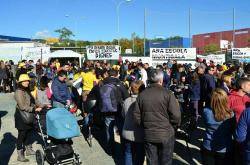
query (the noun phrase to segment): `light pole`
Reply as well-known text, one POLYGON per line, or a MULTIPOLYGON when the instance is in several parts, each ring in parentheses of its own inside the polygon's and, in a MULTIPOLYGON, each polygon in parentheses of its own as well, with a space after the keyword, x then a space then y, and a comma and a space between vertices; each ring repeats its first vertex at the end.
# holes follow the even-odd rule
MULTIPOLYGON (((77 32, 77 28, 78 24, 77 23, 77 19, 74 19, 73 17, 73 19, 75 26, 75 47, 77 47, 77 42, 76 38, 77 32)), ((70 18, 70 15, 68 14, 65 15, 66 18, 70 18)), ((71 18, 72 18, 72 17, 71 16, 71 18)))
POLYGON ((120 45, 119 32, 120 34, 120 17, 119 13, 120 7, 123 3, 130 2, 133 0, 123 0, 125 1, 121 1, 117 4, 116 8, 117 16, 117 29, 118 41, 118 45, 120 45))

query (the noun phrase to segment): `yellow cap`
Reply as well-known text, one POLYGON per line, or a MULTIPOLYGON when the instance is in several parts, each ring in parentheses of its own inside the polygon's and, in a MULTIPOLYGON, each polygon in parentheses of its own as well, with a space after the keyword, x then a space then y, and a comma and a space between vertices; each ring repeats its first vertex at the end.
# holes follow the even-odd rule
POLYGON ((25 66, 25 63, 21 62, 23 63, 19 63, 18 67, 20 68, 25 66))
POLYGON ((30 81, 30 79, 28 75, 29 74, 21 74, 18 80, 19 83, 25 81, 30 81))
POLYGON ((226 65, 222 65, 223 71, 226 71, 227 70, 227 66, 226 65))

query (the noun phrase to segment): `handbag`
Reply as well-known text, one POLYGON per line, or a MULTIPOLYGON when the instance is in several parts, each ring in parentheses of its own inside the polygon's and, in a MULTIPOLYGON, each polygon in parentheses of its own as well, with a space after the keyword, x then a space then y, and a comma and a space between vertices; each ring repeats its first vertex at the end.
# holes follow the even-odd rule
POLYGON ((22 119, 25 124, 29 124, 33 123, 34 119, 34 114, 33 113, 20 110, 19 111, 22 119))

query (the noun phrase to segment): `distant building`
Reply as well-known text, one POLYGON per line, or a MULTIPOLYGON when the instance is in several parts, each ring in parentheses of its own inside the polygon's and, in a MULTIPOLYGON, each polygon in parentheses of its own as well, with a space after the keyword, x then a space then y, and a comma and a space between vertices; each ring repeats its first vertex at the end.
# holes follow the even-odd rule
POLYGON ((160 41, 154 40, 150 40, 146 42, 146 54, 149 55, 150 48, 186 48, 190 47, 190 40, 189 38, 179 37, 171 37, 171 38, 159 40, 160 41))
POLYGON ((28 38, 24 38, 18 37, 8 36, 0 35, 0 42, 21 42, 28 41, 32 41, 32 40, 28 38))
POLYGON ((197 52, 197 54, 201 54, 205 53, 204 50, 205 46, 213 44, 217 46, 218 46, 218 48, 223 50, 230 49, 233 47, 238 48, 250 47, 250 28, 244 28, 246 29, 241 29, 235 30, 235 43, 233 43, 233 31, 228 31, 214 32, 201 34, 193 35, 192 39, 193 43, 193 47, 196 48, 197 52))
POLYGON ((46 55, 44 54, 50 53, 50 47, 49 47, 46 45, 32 40, 27 38, 14 37, 8 36, 4 36, 0 35, 0 60, 6 61, 11 60, 16 64, 19 62, 17 61, 24 60, 22 59, 37 61, 37 60, 42 58, 42 55, 46 55))

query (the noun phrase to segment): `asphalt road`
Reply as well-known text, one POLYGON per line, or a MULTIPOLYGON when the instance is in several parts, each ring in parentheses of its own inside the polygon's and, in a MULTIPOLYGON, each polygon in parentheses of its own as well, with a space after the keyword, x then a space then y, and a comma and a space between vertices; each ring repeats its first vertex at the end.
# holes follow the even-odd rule
MULTIPOLYGON (((21 163, 16 161, 17 157, 15 146, 17 135, 17 131, 14 126, 15 101, 12 94, 0 94, 0 143, 0 165, 8 165, 6 164, 15 165, 35 165, 36 163, 35 156, 29 156, 28 159, 30 160, 29 163, 21 163)), ((79 154, 83 164, 86 165, 106 165, 121 164, 121 152, 119 146, 116 149, 116 158, 111 157, 104 151, 103 146, 103 135, 101 130, 96 130, 94 133, 95 137, 93 140, 93 146, 90 148, 83 135, 80 136, 73 139, 74 144, 73 145, 74 151, 79 154)), ((201 141, 201 135, 202 129, 198 129, 192 136, 196 140, 191 140, 191 144, 189 144, 189 151, 184 140, 176 139, 174 158, 173 164, 179 165, 180 164, 200 164, 200 159, 199 148, 201 141)), ((39 136, 34 136, 34 141, 33 146, 34 150, 41 149, 41 140, 39 136)))

